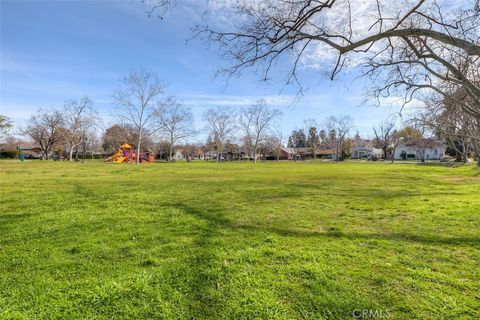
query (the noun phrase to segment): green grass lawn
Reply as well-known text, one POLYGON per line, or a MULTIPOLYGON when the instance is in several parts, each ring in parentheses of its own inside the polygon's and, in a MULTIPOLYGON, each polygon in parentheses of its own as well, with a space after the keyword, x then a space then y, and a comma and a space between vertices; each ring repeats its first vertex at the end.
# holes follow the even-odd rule
POLYGON ((351 319, 353 310, 371 309, 390 319, 474 319, 480 316, 480 172, 471 166, 452 168, 408 164, 346 163, 167 163, 138 166, 107 164, 101 162, 79 163, 34 161, 30 162, 2 161, 0 168, 0 319, 295 319, 351 319))

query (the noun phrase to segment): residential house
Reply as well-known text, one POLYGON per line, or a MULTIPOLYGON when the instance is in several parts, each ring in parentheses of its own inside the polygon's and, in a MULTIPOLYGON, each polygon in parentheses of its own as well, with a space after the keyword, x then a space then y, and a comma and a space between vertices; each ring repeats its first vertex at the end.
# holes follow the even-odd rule
POLYGON ((205 155, 201 148, 197 147, 190 147, 186 146, 188 147, 176 148, 173 157, 174 160, 189 160, 187 159, 194 160, 203 160, 205 157, 205 155))
MULTIPOLYGON (((280 157, 281 160, 304 160, 313 159, 314 157, 313 153, 311 148, 307 147, 292 148, 290 147, 282 147, 280 157)), ((317 150, 315 154, 315 158, 335 159, 335 151, 328 149, 317 150)))
POLYGON ((202 149, 198 147, 196 147, 195 149, 194 147, 193 154, 191 156, 193 159, 198 160, 204 160, 205 155, 202 149))
POLYGON ((205 152, 204 159, 208 160, 212 160, 216 161, 218 156, 219 161, 230 161, 247 160, 249 159, 248 155, 244 152, 240 150, 231 150, 229 151, 225 150, 222 152, 218 152, 214 150, 209 150, 205 152))
POLYGON ((399 160, 439 160, 444 158, 446 149, 443 143, 431 138, 416 138, 400 143, 397 147, 394 154, 394 159, 399 160))
POLYGON ((173 156, 173 160, 187 160, 187 153, 185 149, 181 148, 176 148, 174 153, 173 156))
POLYGON ((372 140, 357 138, 354 142, 352 148, 352 156, 350 156, 354 159, 369 158, 381 158, 382 156, 382 150, 374 147, 373 141, 372 140))

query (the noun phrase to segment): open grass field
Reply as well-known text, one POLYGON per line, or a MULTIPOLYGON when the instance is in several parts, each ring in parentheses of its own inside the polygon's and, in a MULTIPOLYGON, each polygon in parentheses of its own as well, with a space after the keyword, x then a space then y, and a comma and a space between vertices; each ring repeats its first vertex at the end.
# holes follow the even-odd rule
POLYGON ((480 172, 471 166, 452 168, 406 164, 359 163, 169 163, 140 166, 88 163, 2 161, 0 168, 0 319, 325 319, 350 319, 364 309, 375 310, 377 317, 393 319, 475 319, 480 317, 480 172))

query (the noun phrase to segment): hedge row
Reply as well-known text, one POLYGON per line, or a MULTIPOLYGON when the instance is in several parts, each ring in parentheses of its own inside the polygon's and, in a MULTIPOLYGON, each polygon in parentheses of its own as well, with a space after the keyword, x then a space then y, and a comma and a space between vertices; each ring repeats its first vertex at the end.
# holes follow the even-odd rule
POLYGON ((0 158, 10 158, 12 159, 17 157, 18 153, 16 150, 0 150, 0 158))

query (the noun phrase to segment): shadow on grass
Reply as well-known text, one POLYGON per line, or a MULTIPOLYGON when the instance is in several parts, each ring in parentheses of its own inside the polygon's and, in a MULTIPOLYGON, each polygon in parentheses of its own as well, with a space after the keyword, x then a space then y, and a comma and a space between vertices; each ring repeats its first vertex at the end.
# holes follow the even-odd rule
MULTIPOLYGON (((222 274, 220 258, 214 252, 218 249, 213 238, 225 236, 225 231, 232 230, 246 232, 244 239, 244 248, 253 245, 248 240, 257 239, 260 233, 273 233, 285 236, 323 236, 319 234, 307 234, 271 227, 257 227, 245 225, 236 225, 234 221, 226 217, 227 210, 221 207, 205 211, 185 204, 177 203, 174 207, 204 222, 205 226, 194 243, 196 253, 191 256, 187 262, 188 267, 196 276, 190 284, 190 288, 194 296, 191 310, 194 315, 200 313, 201 318, 215 318, 215 315, 231 312, 230 307, 224 303, 237 297, 234 290, 220 291, 216 285, 220 282, 224 288, 229 286, 230 277, 229 273, 222 274), (225 296, 229 293, 234 296, 225 296)), ((367 299, 361 294, 353 290, 341 287, 333 280, 322 282, 324 287, 318 292, 317 284, 306 285, 301 291, 292 290, 282 291, 291 287, 287 284, 282 288, 269 288, 282 300, 287 294, 291 307, 300 315, 305 312, 312 312, 317 315, 321 314, 328 318, 337 319, 344 319, 350 316, 353 309, 358 308, 373 308, 372 302, 367 299), (334 297, 341 297, 341 299, 331 299, 331 293, 324 296, 325 292, 333 292, 334 297)), ((251 315, 260 318, 269 318, 278 311, 269 310, 269 306, 263 305, 264 301, 261 299, 257 301, 258 305, 242 305, 242 302, 236 301, 239 306, 240 314, 229 314, 234 317, 251 315)), ((327 236, 339 236, 332 233, 327 236)), ((303 282, 300 278, 298 284, 303 282)))
POLYGON ((342 238, 352 240, 364 239, 373 240, 403 241, 421 243, 419 244, 438 245, 459 245, 480 246, 480 236, 474 237, 447 237, 436 235, 419 235, 403 233, 388 233, 384 234, 378 233, 360 233, 350 232, 348 233, 336 230, 321 232, 284 229, 280 228, 272 227, 242 226, 241 228, 261 231, 265 231, 277 234, 282 236, 297 237, 313 237, 336 238, 342 238))
MULTIPOLYGON (((187 256, 182 272, 186 274, 188 279, 187 284, 188 288, 186 293, 189 297, 189 304, 190 314, 198 318, 215 318, 217 314, 222 314, 225 307, 224 301, 229 297, 219 296, 218 283, 225 280, 219 270, 220 261, 215 252, 215 245, 212 239, 218 235, 218 226, 229 223, 218 215, 215 219, 200 219, 205 223, 196 230, 196 237, 193 243, 193 250, 191 255, 187 256)), ((173 205, 178 209, 180 209, 189 214, 197 217, 195 209, 180 205, 173 205)))
MULTIPOLYGON (((464 237, 451 237, 438 234, 432 235, 420 235, 405 233, 370 233, 344 232, 336 230, 321 232, 298 230, 268 225, 262 225, 240 224, 233 219, 228 218, 228 208, 220 206, 216 207, 211 204, 195 205, 191 203, 177 203, 172 206, 203 222, 204 226, 194 244, 195 252, 187 261, 187 268, 196 275, 194 280, 189 284, 193 297, 190 308, 192 313, 202 318, 213 318, 219 314, 228 314, 234 317, 239 315, 232 312, 227 302, 238 298, 237 291, 233 291, 232 296, 225 296, 223 291, 215 286, 220 282, 227 288, 230 284, 229 274, 225 275, 219 272, 220 258, 214 253, 217 249, 214 237, 224 237, 229 231, 238 232, 245 238, 244 245, 249 247, 249 239, 254 239, 261 235, 273 234, 284 237, 331 239, 345 239, 349 241, 382 240, 404 243, 412 243, 422 245, 443 245, 480 246, 480 236, 464 237)), ((288 296, 290 306, 300 316, 305 312, 317 315, 324 314, 326 318, 339 319, 350 318, 352 310, 365 308, 375 309, 375 303, 359 291, 337 286, 335 278, 330 280, 303 286, 301 290, 290 290, 288 285, 284 288, 271 287, 273 294, 288 296), (283 290, 288 290, 286 294, 283 290)), ((273 316, 264 312, 267 308, 263 308, 264 300, 258 300, 263 307, 244 305, 240 302, 236 302, 243 316, 252 312, 260 318, 273 316)), ((303 280, 299 278, 297 284, 301 284, 303 280)), ((297 281, 291 277, 290 281, 297 281)))
MULTIPOLYGON (((465 192, 459 191, 454 191, 449 188, 451 184, 442 184, 441 186, 445 190, 430 191, 426 192, 422 191, 420 187, 412 189, 412 185, 399 190, 393 191, 389 189, 386 189, 381 186, 362 186, 360 190, 358 186, 352 185, 341 190, 336 189, 332 191, 332 185, 327 186, 314 184, 293 184, 289 185, 289 188, 306 190, 310 192, 315 191, 321 192, 321 196, 332 197, 347 196, 351 198, 360 199, 364 198, 372 199, 389 200, 401 198, 432 197, 455 196, 453 195, 461 196, 465 194, 465 192)), ((438 180, 432 180, 432 185, 438 185, 438 180)))
POLYGON ((15 224, 21 221, 31 217, 33 215, 30 213, 18 213, 14 214, 4 214, 0 215, 0 228, 11 224, 15 224))
POLYGON ((464 237, 454 237, 444 236, 439 234, 423 235, 404 233, 371 233, 343 232, 338 230, 334 230, 322 232, 282 228, 269 225, 260 225, 238 224, 225 217, 220 208, 213 211, 208 209, 211 213, 183 204, 176 204, 174 206, 195 217, 208 222, 210 227, 218 227, 230 229, 239 229, 254 232, 265 232, 287 237, 307 237, 330 238, 341 238, 351 240, 367 239, 372 240, 405 241, 428 245, 457 245, 480 246, 480 236, 464 237))

